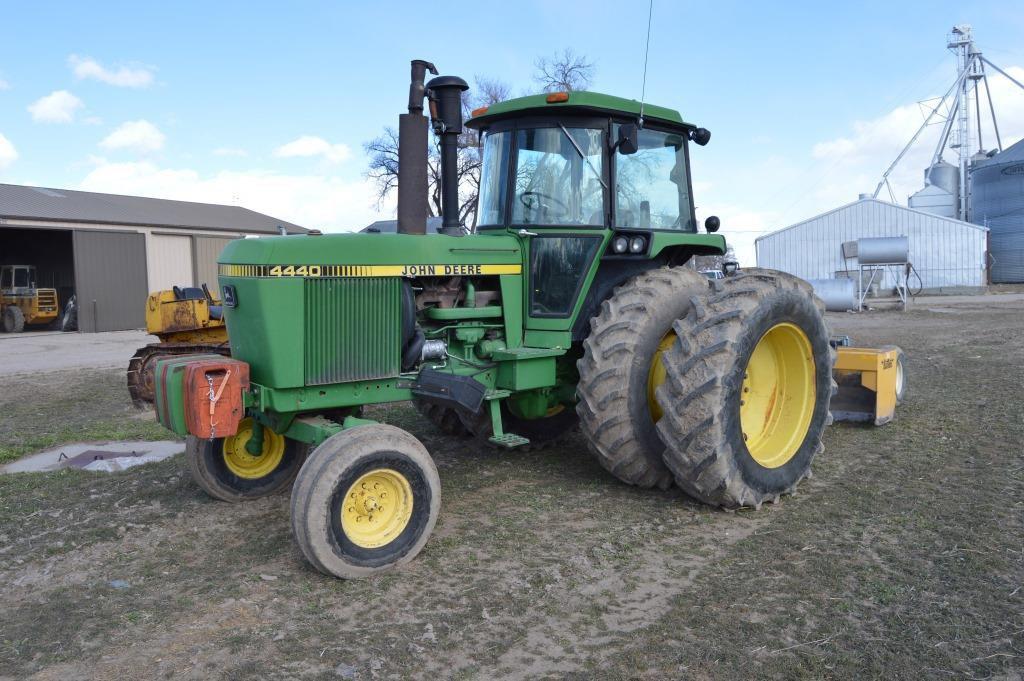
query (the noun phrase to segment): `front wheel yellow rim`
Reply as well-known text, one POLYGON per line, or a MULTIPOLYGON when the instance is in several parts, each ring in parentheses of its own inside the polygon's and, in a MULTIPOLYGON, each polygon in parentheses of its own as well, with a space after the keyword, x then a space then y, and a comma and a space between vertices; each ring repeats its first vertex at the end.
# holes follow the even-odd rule
POLYGON ((751 355, 744 373, 740 399, 740 421, 743 439, 750 454, 757 463, 767 468, 778 468, 791 460, 803 443, 810 426, 816 400, 816 374, 814 357, 810 342, 803 330, 794 324, 786 322, 775 325, 762 336, 751 355))
POLYGON ((393 469, 374 469, 360 477, 346 491, 340 512, 342 530, 350 541, 360 547, 370 549, 382 547, 397 538, 409 524, 413 511, 413 495, 411 486, 406 477, 393 469))
POLYGON ((224 438, 223 445, 223 455, 225 464, 230 472, 243 479, 257 479, 265 477, 278 468, 284 456, 285 448, 285 437, 264 427, 263 435, 263 447, 260 455, 254 456, 246 449, 246 445, 252 436, 254 427, 263 427, 255 424, 251 418, 246 418, 241 422, 235 435, 224 438))

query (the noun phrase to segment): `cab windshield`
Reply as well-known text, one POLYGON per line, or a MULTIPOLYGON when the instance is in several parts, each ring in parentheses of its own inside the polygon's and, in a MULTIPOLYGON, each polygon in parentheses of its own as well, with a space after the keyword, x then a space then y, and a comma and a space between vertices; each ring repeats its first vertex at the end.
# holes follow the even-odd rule
MULTIPOLYGON (((641 129, 637 136, 637 150, 631 154, 608 154, 615 166, 610 173, 605 167, 606 128, 556 125, 490 132, 484 134, 477 222, 478 226, 495 226, 507 224, 522 226, 602 226, 609 225, 615 228, 696 231, 690 194, 685 133, 641 129), (615 178, 614 192, 609 186, 609 174, 615 178)), ((618 139, 618 123, 611 125, 612 139, 618 139)))
POLYGON ((558 126, 534 128, 488 134, 484 143, 484 160, 481 179, 479 225, 500 224, 505 191, 503 170, 507 165, 511 143, 515 140, 516 160, 510 223, 525 225, 605 225, 606 183, 604 178, 603 151, 604 129, 558 126))

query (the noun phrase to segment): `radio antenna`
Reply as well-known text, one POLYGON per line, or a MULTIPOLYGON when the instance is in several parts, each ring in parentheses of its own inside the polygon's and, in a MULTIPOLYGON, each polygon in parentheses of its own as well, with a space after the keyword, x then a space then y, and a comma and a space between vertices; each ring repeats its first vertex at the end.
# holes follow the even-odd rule
POLYGON ((653 11, 653 0, 649 1, 649 12, 646 42, 642 83, 642 89, 638 127, 643 129, 643 113, 645 96, 649 49, 652 17, 653 11))

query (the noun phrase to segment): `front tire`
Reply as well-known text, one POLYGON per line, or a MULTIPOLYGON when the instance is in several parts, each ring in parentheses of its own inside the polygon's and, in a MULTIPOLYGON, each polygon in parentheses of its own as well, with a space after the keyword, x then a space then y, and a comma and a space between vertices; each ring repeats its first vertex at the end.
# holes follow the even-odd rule
POLYGON ((7 307, 4 311, 3 316, 3 328, 6 333, 19 333, 24 330, 25 322, 25 318, 23 312, 17 307, 12 305, 7 307))
POLYGON ((296 542, 306 559, 321 572, 345 579, 360 578, 409 562, 420 552, 430 536, 439 514, 441 495, 439 476, 430 456, 422 444, 409 433, 390 425, 374 424, 345 430, 329 438, 313 451, 297 476, 291 497, 291 523, 296 542))
POLYGON ((291 484, 303 463, 308 449, 307 445, 286 438, 264 427, 264 445, 260 456, 253 456, 244 448, 255 427, 262 427, 250 417, 240 422, 237 435, 209 440, 189 436, 186 445, 186 462, 194 481, 210 496, 223 501, 238 502, 272 494, 291 484))
POLYGON ((703 502, 727 508, 757 506, 793 491, 800 480, 809 475, 812 458, 822 450, 821 433, 830 420, 829 405, 834 389, 832 374, 834 355, 822 314, 822 305, 804 281, 778 271, 751 269, 717 283, 715 293, 674 326, 680 341, 665 356, 667 379, 655 395, 665 414, 657 429, 667 447, 663 458, 683 490, 703 502))

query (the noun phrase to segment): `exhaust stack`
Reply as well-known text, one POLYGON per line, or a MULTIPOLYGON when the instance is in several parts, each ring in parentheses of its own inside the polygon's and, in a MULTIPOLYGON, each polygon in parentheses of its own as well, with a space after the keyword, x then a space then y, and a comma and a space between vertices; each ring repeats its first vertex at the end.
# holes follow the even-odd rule
POLYGON ((462 93, 470 88, 463 79, 453 76, 444 76, 432 79, 426 86, 429 96, 431 117, 434 131, 440 138, 441 165, 442 233, 451 236, 463 236, 459 216, 458 141, 458 137, 463 131, 462 106, 462 93))
POLYGON ((397 233, 425 235, 428 210, 428 171, 427 164, 428 122, 423 113, 423 101, 425 94, 424 80, 427 71, 436 76, 438 72, 432 63, 422 60, 412 60, 411 65, 411 81, 409 94, 408 113, 399 115, 399 151, 397 214, 397 233))

